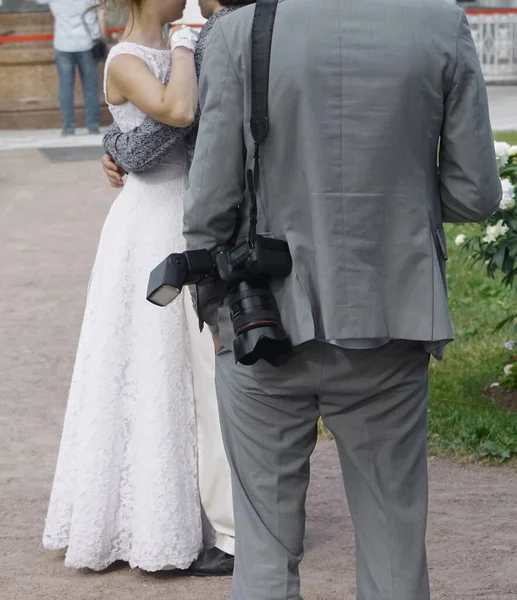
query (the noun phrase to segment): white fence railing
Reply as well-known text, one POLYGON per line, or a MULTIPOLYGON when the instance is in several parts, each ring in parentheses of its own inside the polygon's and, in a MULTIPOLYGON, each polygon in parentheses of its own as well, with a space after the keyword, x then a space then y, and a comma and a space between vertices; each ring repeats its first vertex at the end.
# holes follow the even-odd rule
POLYGON ((517 83, 517 12, 492 12, 488 11, 483 13, 469 14, 468 18, 483 70, 487 83, 517 83))

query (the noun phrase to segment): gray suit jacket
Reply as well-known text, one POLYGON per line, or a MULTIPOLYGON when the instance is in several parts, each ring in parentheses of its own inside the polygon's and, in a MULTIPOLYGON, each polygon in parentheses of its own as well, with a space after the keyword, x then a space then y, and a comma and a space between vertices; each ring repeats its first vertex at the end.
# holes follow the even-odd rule
MULTIPOLYGON (((312 339, 331 340, 382 338, 420 340, 433 347, 453 338, 448 309, 445 270, 447 250, 442 223, 483 221, 496 211, 501 195, 484 81, 464 10, 443 0, 281 0, 278 8, 272 52, 270 95, 270 133, 262 152, 262 176, 259 194, 259 230, 287 240, 293 257, 293 273, 285 280, 272 283, 284 324, 296 345, 312 339)), ((230 239, 239 213, 243 214, 244 233, 249 202, 244 171, 252 165, 253 143, 250 132, 250 39, 254 7, 249 6, 218 22, 206 51, 200 82, 201 123, 185 206, 185 233, 188 249, 217 247, 230 239)), ((232 337, 226 309, 209 297, 212 290, 199 290, 200 317, 211 326, 220 323, 223 343, 228 346, 232 337)))

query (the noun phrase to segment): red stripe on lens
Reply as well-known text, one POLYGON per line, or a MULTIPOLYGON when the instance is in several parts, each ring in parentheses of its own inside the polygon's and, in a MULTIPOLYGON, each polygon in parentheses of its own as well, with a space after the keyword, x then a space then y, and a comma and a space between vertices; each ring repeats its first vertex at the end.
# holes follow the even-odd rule
POLYGON ((235 333, 235 335, 238 335, 244 331, 246 331, 251 328, 254 328, 259 325, 277 325, 279 321, 275 320, 266 320, 262 321, 255 321, 238 329, 235 333))

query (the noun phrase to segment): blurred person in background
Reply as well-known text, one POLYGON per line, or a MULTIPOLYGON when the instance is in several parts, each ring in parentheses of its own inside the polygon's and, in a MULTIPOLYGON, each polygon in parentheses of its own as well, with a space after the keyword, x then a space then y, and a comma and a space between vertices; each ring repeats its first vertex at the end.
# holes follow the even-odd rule
POLYGON ((97 40, 106 37, 106 0, 45 0, 37 0, 38 4, 48 5, 54 18, 54 40, 55 58, 59 83, 59 102, 62 119, 62 134, 66 136, 75 134, 76 127, 74 99, 76 68, 79 69, 83 92, 86 126, 90 134, 98 134, 100 126, 100 111, 98 61, 92 51, 97 40))

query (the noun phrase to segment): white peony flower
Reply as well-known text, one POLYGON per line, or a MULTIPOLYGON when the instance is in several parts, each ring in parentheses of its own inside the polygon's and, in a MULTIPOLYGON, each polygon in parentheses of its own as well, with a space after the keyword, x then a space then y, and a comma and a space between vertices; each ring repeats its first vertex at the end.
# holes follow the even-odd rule
POLYGON ((508 178, 503 178, 505 179, 501 179, 502 193, 502 198, 500 204, 500 210, 512 210, 515 206, 515 187, 508 178))
POLYGON ((467 239, 465 234, 459 234, 455 239, 455 243, 457 246, 461 246, 466 242, 466 238, 467 239))
POLYGON ((509 157, 513 157, 517 156, 517 145, 514 145, 510 147, 509 150, 508 155, 509 153, 509 157))
POLYGON ((514 364, 507 364, 504 368, 504 373, 507 377, 508 376, 512 373, 514 364))
POLYGON ((516 344, 515 341, 511 340, 509 340, 504 344, 504 348, 511 351, 515 348, 516 344))
POLYGON ((509 158, 510 145, 505 142, 495 142, 494 145, 498 166, 500 168, 506 166, 508 162, 509 158))
POLYGON ((494 226, 488 226, 486 230, 486 234, 484 238, 483 237, 483 242, 488 243, 492 243, 496 241, 499 237, 503 236, 508 232, 509 228, 504 224, 503 220, 499 220, 494 226))

